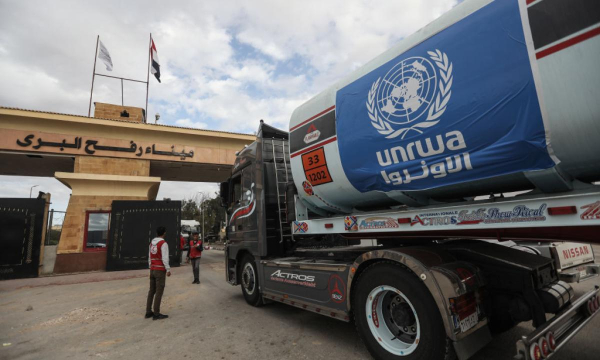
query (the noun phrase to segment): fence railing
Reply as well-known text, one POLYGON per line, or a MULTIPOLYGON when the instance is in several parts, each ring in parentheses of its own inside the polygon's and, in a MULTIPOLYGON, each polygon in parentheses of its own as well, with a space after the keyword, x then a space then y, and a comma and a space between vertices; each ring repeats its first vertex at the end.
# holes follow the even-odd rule
POLYGON ((45 245, 57 245, 59 241, 66 212, 64 211, 57 211, 52 208, 48 214, 48 224, 47 228, 45 241, 45 245))

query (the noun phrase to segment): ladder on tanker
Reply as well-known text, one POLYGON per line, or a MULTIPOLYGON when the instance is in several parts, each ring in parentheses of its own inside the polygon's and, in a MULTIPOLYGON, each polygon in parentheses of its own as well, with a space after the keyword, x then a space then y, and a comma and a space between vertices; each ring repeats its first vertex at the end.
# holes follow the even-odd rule
POLYGON ((275 172, 278 216, 277 219, 279 223, 280 241, 281 244, 285 240, 289 240, 293 241, 293 235, 290 226, 287 222, 286 216, 287 212, 286 191, 287 185, 291 177, 289 166, 289 151, 286 147, 288 141, 273 139, 271 140, 272 148, 273 161, 275 172), (280 190, 282 186, 284 190, 280 190))

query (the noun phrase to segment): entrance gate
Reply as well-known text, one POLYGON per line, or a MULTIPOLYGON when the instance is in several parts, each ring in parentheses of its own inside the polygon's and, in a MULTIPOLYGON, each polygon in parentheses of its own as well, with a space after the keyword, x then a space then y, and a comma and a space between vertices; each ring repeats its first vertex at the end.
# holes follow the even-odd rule
POLYGON ((179 258, 181 250, 179 248, 181 212, 181 201, 113 201, 112 206, 110 233, 107 249, 106 271, 141 269, 148 269, 148 259, 149 243, 156 235, 156 229, 160 226, 165 226, 167 230, 165 239, 169 249, 169 260, 172 267, 179 266, 179 258))
POLYGON ((0 280, 38 276, 42 234, 45 230, 44 223, 45 199, 1 198, 0 203, 0 280))

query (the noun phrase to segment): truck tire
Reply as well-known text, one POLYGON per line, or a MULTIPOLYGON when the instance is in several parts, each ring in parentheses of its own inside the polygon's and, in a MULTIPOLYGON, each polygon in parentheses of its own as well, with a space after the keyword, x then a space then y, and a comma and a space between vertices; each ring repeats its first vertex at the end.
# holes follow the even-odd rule
POLYGON ((386 261, 373 264, 363 271, 357 280, 356 289, 353 295, 353 306, 357 331, 372 356, 378 360, 443 360, 453 359, 455 355, 451 342, 447 338, 440 313, 431 294, 418 277, 398 264, 386 261))
POLYGON ((263 305, 262 297, 259 290, 259 279, 254 257, 252 255, 246 254, 242 260, 240 270, 240 283, 244 297, 247 303, 253 306, 258 307, 263 305))

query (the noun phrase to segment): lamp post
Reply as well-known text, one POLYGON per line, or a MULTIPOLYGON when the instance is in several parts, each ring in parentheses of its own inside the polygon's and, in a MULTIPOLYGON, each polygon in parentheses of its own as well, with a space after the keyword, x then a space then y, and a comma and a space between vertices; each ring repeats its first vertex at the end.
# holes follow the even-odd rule
POLYGON ((39 186, 40 185, 35 185, 31 187, 30 190, 30 194, 29 198, 33 197, 32 196, 32 189, 39 186))
MULTIPOLYGON (((202 196, 202 201, 200 205, 200 210, 202 214, 202 242, 206 241, 205 240, 204 235, 204 196, 202 196)), ((204 194, 201 192, 197 192, 197 194, 204 194)))

